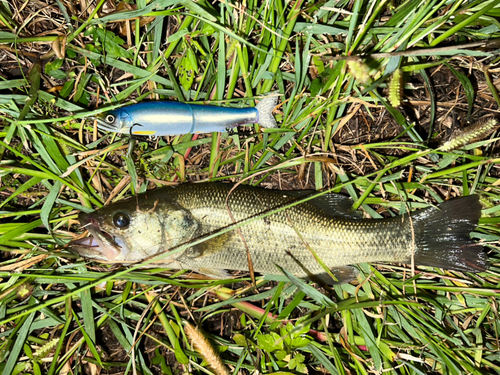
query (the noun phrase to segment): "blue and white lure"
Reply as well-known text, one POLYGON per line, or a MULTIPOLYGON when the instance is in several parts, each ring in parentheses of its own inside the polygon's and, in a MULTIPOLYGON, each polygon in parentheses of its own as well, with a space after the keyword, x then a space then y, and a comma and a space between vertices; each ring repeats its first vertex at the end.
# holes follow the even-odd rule
POLYGON ((232 108, 163 101, 143 102, 121 108, 101 114, 96 117, 99 129, 119 133, 134 135, 161 136, 169 136, 187 134, 218 132, 223 132, 239 125, 257 123, 265 128, 276 128, 277 124, 272 114, 277 102, 278 95, 270 95, 260 101, 256 107, 238 108, 232 108))

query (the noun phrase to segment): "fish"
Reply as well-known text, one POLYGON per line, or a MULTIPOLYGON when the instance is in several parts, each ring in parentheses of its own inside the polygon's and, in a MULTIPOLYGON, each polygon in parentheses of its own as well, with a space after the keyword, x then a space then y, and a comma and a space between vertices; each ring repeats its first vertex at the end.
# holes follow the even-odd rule
POLYGON ((213 106, 167 101, 158 101, 142 102, 99 114, 95 117, 99 129, 112 132, 134 135, 161 136, 167 136, 216 132, 224 132, 239 125, 256 123, 265 128, 277 128, 278 126, 272 113, 276 105, 278 97, 277 95, 269 95, 259 102, 256 107, 236 108, 213 106))
POLYGON ((155 189, 126 200, 116 202, 90 213, 79 213, 79 222, 92 236, 70 242, 69 250, 87 259, 111 264, 134 264, 168 252, 182 245, 187 248, 147 266, 192 270, 215 278, 227 278, 229 270, 249 271, 247 249, 250 254, 254 272, 266 275, 282 275, 278 266, 297 277, 330 284, 349 282, 358 275, 354 264, 389 262, 421 265, 468 272, 480 272, 487 269, 487 258, 481 245, 471 239, 470 233, 477 225, 482 212, 477 194, 453 199, 432 207, 394 217, 382 219, 364 219, 350 209, 353 200, 342 195, 328 193, 307 201, 298 202, 314 193, 310 191, 288 191, 270 190, 251 186, 220 183, 189 183, 155 189), (332 279, 314 256, 314 251, 337 280, 332 279), (228 228, 226 232, 214 237, 209 235, 228 228), (206 241, 191 245, 195 240, 206 237, 206 241), (230 226, 240 223, 239 231, 230 226))

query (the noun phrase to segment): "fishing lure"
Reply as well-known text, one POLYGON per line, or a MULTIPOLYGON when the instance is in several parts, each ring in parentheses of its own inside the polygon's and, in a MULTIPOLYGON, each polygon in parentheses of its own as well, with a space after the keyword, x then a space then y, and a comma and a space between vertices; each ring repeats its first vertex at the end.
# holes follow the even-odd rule
POLYGON ((274 95, 262 99, 256 107, 238 108, 233 108, 192 104, 166 101, 141 102, 101 114, 96 117, 99 129, 119 133, 124 133, 134 135, 163 136, 170 136, 174 135, 217 132, 223 132, 231 128, 244 124, 257 123, 265 128, 276 128, 277 124, 272 114, 273 109, 276 105, 278 96, 274 95))

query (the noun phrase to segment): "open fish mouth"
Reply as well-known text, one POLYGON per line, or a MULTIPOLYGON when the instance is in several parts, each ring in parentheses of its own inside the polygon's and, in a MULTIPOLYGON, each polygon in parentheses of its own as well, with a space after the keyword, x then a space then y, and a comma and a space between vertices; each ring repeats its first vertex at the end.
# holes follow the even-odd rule
POLYGON ((69 250, 74 253, 83 257, 108 262, 116 261, 125 258, 128 252, 128 249, 125 243, 120 237, 114 236, 100 229, 96 223, 89 223, 83 226, 90 232, 91 236, 76 240, 71 241, 69 245, 69 250))

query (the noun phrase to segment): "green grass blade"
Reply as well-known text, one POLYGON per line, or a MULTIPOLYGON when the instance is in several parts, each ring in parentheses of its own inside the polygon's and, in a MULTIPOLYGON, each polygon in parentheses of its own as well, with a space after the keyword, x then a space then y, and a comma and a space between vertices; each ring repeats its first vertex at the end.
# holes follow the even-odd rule
POLYGON ((26 341, 28 335, 30 331, 31 325, 35 317, 35 313, 34 312, 19 321, 21 328, 19 329, 17 337, 10 351, 10 353, 4 368, 3 369, 2 374, 7 375, 11 375, 17 363, 20 354, 23 348, 26 341))

